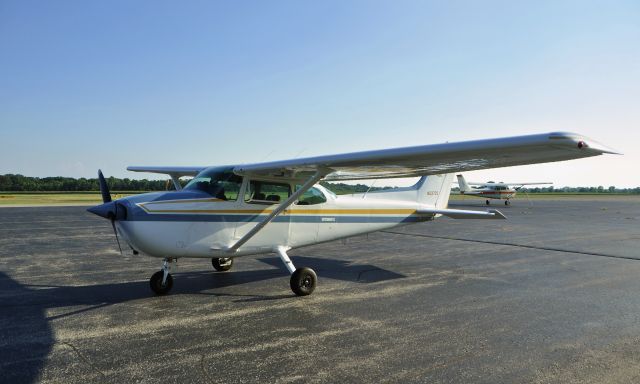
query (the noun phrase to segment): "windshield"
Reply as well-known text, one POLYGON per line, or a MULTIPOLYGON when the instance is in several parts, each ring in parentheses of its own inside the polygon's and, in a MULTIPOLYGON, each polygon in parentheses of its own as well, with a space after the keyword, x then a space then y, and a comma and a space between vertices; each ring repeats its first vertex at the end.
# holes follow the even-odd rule
POLYGON ((237 200, 240 188, 243 178, 233 173, 231 169, 225 168, 210 168, 200 173, 185 186, 183 190, 197 190, 202 191, 216 198, 223 200, 237 200))
MULTIPOLYGON (((325 203, 327 199, 319 188, 312 187, 309 189, 300 196, 298 200, 297 205, 313 205, 318 204, 325 203)), ((300 189, 302 185, 296 185, 296 190, 300 189)))

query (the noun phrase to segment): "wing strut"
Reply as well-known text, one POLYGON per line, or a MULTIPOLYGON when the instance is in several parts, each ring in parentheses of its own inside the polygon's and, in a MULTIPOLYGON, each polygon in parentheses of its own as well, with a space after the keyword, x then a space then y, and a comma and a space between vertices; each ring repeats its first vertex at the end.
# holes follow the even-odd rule
POLYGON ((312 176, 303 184, 301 188, 296 191, 285 201, 279 205, 263 220, 241 238, 233 245, 227 249, 227 252, 233 253, 237 251, 239 247, 244 244, 255 235, 278 215, 296 201, 298 197, 311 188, 311 187, 325 176, 328 172, 318 169, 313 176, 312 176))
POLYGON ((180 191, 182 188, 182 187, 179 180, 179 176, 178 176, 174 174, 170 174, 171 178, 171 179, 176 190, 176 191, 180 191))

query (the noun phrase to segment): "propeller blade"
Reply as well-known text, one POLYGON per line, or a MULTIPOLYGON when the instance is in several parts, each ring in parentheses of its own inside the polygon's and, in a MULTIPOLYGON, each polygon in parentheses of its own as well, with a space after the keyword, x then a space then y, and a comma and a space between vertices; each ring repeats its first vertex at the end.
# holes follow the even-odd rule
POLYGON ((98 179, 103 202, 103 204, 89 208, 88 211, 102 217, 109 219, 115 235, 119 250, 121 255, 123 255, 117 229, 115 225, 115 220, 126 220, 127 210, 125 206, 117 202, 113 202, 111 196, 108 186, 101 170, 98 170, 98 179))
POLYGON ((114 232, 119 249, 121 256, 123 255, 121 245, 119 241, 119 238, 116 227, 115 226, 115 219, 111 219, 110 221, 114 232))
POLYGON ((108 186, 104 177, 101 171, 99 169, 98 174, 99 184, 102 197, 103 203, 107 203, 112 201, 108 186))

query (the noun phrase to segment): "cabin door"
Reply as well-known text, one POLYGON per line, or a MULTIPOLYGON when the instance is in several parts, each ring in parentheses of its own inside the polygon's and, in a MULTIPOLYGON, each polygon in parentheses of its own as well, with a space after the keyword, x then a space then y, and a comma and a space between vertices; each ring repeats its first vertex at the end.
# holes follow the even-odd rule
MULTIPOLYGON (((249 180, 246 186, 235 231, 235 239, 239 240, 267 217, 277 206, 288 198, 291 194, 291 186, 285 183, 268 181, 254 180, 249 180)), ((271 248, 278 245, 288 245, 288 240, 290 224, 290 216, 284 212, 277 216, 246 243, 246 247, 271 248)))

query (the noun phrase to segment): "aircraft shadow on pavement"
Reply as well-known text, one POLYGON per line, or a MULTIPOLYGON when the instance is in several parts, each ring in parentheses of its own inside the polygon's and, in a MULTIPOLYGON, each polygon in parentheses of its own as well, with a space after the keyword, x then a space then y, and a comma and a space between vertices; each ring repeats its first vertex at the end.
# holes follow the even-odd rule
POLYGON ((49 322, 46 317, 47 303, 43 300, 34 305, 29 303, 30 297, 38 290, 32 290, 12 279, 4 273, 0 272, 0 355, 2 359, 0 363, 0 381, 10 383, 27 383, 37 381, 42 368, 54 344, 54 337, 49 322))
MULTIPOLYGON (((33 382, 38 381, 40 373, 55 342, 50 321, 74 315, 119 303, 148 298, 154 298, 147 281, 122 282, 81 286, 31 285, 19 283, 0 271, 0 356, 8 357, 0 363, 3 379, 13 383, 33 382), (55 308, 73 307, 84 306, 86 307, 52 316, 48 316, 48 309, 55 308)), ((215 296, 238 296, 243 301, 275 300, 294 297, 288 289, 288 273, 277 256, 258 259, 262 262, 277 268, 219 273, 212 271, 176 273, 172 294, 205 294, 215 296), (283 285, 283 294, 267 296, 241 294, 217 293, 210 290, 275 278, 287 279, 287 283, 283 285)), ((370 283, 406 277, 400 274, 370 265, 354 264, 348 261, 324 258, 304 257, 291 257, 297 267, 307 266, 314 269, 318 273, 320 281, 325 278, 362 283, 370 283)))
MULTIPOLYGON (((311 267, 317 274, 319 279, 328 278, 345 281, 364 283, 371 283, 407 277, 406 276, 371 265, 359 264, 354 264, 350 261, 334 259, 297 256, 291 258, 293 263, 297 268, 304 267, 311 267)), ((259 258, 263 263, 280 268, 283 274, 289 275, 281 260, 277 257, 259 258)))

